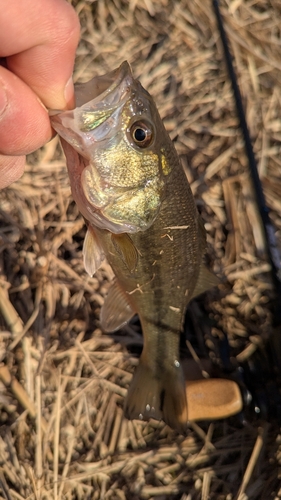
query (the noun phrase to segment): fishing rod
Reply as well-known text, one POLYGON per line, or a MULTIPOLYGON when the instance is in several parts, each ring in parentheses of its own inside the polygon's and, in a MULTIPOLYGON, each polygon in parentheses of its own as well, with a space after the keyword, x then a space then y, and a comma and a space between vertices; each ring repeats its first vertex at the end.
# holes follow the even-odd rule
POLYGON ((252 398, 253 407, 260 413, 260 417, 269 420, 276 418, 281 423, 281 395, 280 391, 281 377, 281 261, 273 225, 270 219, 261 182, 259 177, 257 165, 247 124, 240 91, 232 61, 232 56, 229 49, 228 41, 219 7, 219 0, 212 0, 214 10, 221 39, 228 72, 231 83, 239 121, 244 143, 258 211, 259 211, 268 259, 271 266, 271 276, 275 297, 273 303, 273 332, 263 350, 258 350, 252 357, 251 363, 245 362, 242 367, 244 383, 252 398))
POLYGON ((220 12, 219 4, 219 0, 213 0, 213 6, 223 47, 225 60, 230 78, 239 121, 244 141, 246 154, 248 158, 248 163, 251 176, 256 199, 257 206, 260 216, 265 239, 265 244, 269 262, 271 266, 271 278, 273 283, 275 294, 274 320, 276 325, 281 325, 281 260, 278 248, 273 225, 269 216, 269 209, 266 204, 262 186, 258 172, 257 164, 253 149, 249 131, 247 124, 240 91, 237 81, 236 74, 233 65, 227 37, 223 23, 223 19, 220 12))

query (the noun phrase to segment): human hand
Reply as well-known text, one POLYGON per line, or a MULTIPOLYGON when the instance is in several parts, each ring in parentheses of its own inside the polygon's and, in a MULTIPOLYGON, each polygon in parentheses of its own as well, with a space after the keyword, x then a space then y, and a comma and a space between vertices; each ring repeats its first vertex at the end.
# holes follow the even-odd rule
POLYGON ((0 25, 0 189, 16 180, 22 175, 25 163, 25 155, 37 149, 47 142, 52 136, 52 129, 46 108, 57 109, 65 109, 71 107, 74 103, 73 83, 71 78, 80 31, 78 18, 72 7, 64 0, 1 0, 0 25))

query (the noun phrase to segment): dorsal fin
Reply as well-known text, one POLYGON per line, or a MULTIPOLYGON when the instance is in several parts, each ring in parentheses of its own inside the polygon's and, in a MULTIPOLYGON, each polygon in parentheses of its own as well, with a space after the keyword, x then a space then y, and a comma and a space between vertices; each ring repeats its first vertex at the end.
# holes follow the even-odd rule
POLYGON ((198 232, 199 244, 204 250, 205 252, 206 246, 206 231, 202 217, 199 214, 198 219, 198 232))
POLYGON ((213 287, 218 285, 220 282, 219 278, 209 270, 207 268, 204 264, 203 262, 202 262, 199 269, 198 279, 197 280, 196 285, 190 298, 190 300, 198 295, 199 295, 213 287))
POLYGON ((134 316, 135 312, 130 304, 128 300, 128 295, 122 290, 117 281, 115 281, 110 288, 107 296, 103 305, 101 309, 100 317, 101 325, 102 329, 106 332, 112 332, 117 330, 123 326, 134 316))
POLYGON ((130 236, 126 232, 121 234, 112 234, 111 236, 112 242, 116 250, 131 273, 135 270, 138 260, 138 252, 130 236))
POLYGON ((83 254, 84 266, 87 273, 92 277, 100 266, 104 259, 104 255, 103 250, 93 228, 89 226, 86 234, 83 246, 83 254))

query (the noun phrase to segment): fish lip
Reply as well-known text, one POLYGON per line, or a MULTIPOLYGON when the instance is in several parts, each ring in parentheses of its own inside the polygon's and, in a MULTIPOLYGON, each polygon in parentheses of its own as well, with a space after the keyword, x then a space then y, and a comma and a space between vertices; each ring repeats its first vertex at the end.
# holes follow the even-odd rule
POLYGON ((128 87, 133 82, 133 78, 131 68, 128 62, 124 61, 119 67, 104 75, 92 78, 91 80, 85 83, 81 83, 75 84, 75 91, 76 107, 80 107, 90 102, 94 104, 100 101, 108 100, 108 96, 113 94, 116 89, 123 86, 122 85, 123 80, 128 87))
POLYGON ((129 63, 125 60, 118 68, 102 76, 97 76, 88 82, 75 85, 76 107, 71 110, 49 110, 49 115, 52 126, 59 135, 75 149, 80 154, 90 160, 89 153, 92 143, 98 143, 112 135, 114 131, 114 123, 116 123, 125 103, 129 97, 134 81, 129 63))
MULTIPOLYGON (((75 105, 73 109, 79 107, 79 108, 89 103, 94 104, 100 101, 103 101, 106 97, 114 92, 121 84, 124 79, 129 87, 133 82, 133 78, 131 68, 128 62, 124 61, 119 67, 101 76, 96 76, 87 82, 83 83, 76 83, 74 87, 75 89, 75 105)), ((49 109, 48 112, 50 119, 62 113, 67 113, 72 110, 49 109)))

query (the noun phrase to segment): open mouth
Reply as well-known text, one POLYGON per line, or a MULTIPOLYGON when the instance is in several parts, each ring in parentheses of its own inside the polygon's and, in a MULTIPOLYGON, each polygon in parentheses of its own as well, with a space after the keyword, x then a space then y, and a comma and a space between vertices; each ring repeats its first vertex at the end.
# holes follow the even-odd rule
POLYGON ((129 64, 127 62, 123 62, 120 67, 102 76, 95 77, 87 83, 77 84, 75 87, 76 105, 76 109, 64 111, 50 110, 49 114, 53 128, 66 141, 80 154, 90 160, 91 148, 97 143, 114 134, 114 128, 117 123, 124 104, 128 98, 132 86, 134 82, 129 64))
POLYGON ((95 77, 91 80, 89 82, 76 84, 75 89, 76 105, 79 107, 90 101, 96 100, 97 96, 105 105, 117 105, 122 99, 125 88, 123 88, 129 85, 132 78, 131 68, 126 60, 116 69, 102 76, 95 77))

